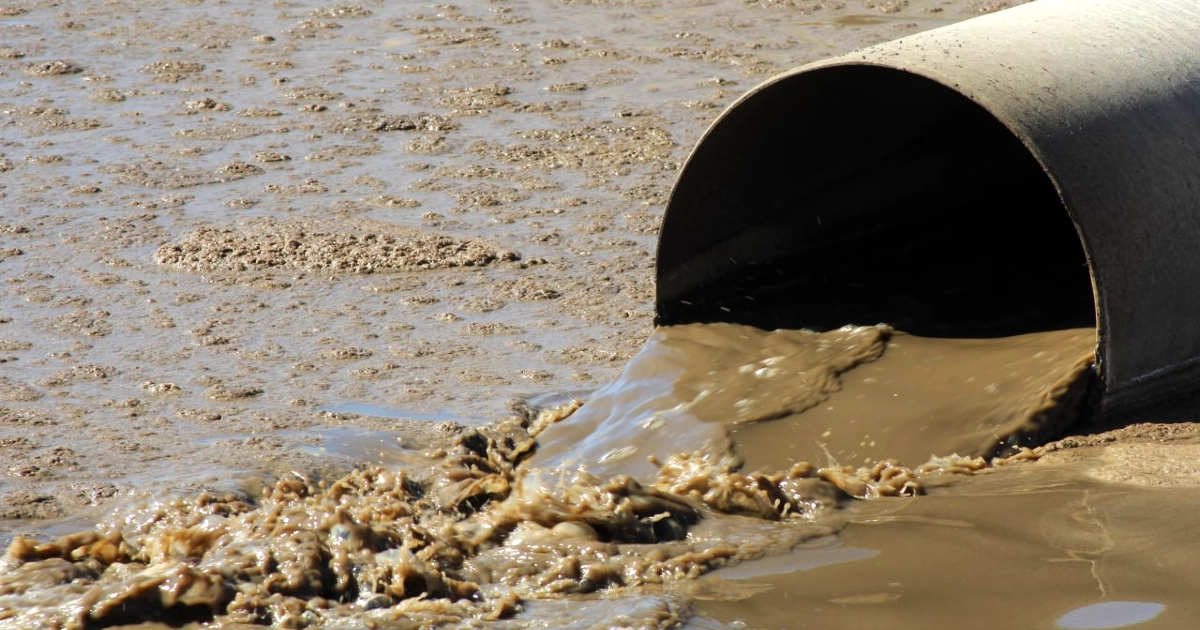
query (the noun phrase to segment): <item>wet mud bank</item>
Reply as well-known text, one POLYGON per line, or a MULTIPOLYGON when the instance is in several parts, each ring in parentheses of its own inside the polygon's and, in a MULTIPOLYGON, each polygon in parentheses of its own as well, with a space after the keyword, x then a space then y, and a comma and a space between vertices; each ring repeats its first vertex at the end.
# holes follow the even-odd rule
POLYGON ((302 4, 230 8, 211 4, 64 6, 48 2, 9 3, 0 16, 2 143, 0 158, 0 541, 90 521, 131 492, 257 489, 262 477, 294 470, 337 476, 361 460, 403 459, 443 438, 441 421, 475 425, 506 415, 510 401, 550 392, 593 390, 613 379, 651 331, 653 253, 663 203, 690 142, 746 85, 797 63, 956 20, 1000 5, 723 3, 701 6, 541 1, 455 5, 302 4))
MULTIPOLYGON (((1194 616, 1184 567, 1194 566, 1183 537, 1197 480, 1195 425, 1143 422, 1027 448, 1059 430, 1079 381, 1081 330, 1018 352, 1055 358, 1048 372, 962 370, 934 392, 967 391, 969 413, 945 414, 942 428, 920 426, 916 407, 891 424, 892 405, 862 406, 882 388, 909 389, 925 367, 964 362, 972 349, 869 326, 827 334, 652 329, 654 250, 663 204, 691 142, 747 87, 792 66, 1011 5, 1003 2, 593 2, 517 0, 454 5, 285 3, 266 6, 16 3, 0 6, 0 373, 0 629, 59 627, 431 627, 845 627, 972 618, 1047 628, 1094 604, 1159 606, 1145 627, 1176 627, 1194 616), (812 375, 803 389, 791 387, 783 373, 812 375), (849 428, 852 413, 876 423, 849 428), (637 371, 679 375, 656 381, 637 371)), ((873 116, 902 116, 880 102, 873 116)))

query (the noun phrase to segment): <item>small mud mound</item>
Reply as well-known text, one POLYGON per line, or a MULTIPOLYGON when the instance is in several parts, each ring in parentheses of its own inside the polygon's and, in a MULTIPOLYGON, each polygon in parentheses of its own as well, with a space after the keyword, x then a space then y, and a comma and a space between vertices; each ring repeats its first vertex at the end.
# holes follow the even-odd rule
POLYGON ((156 262, 198 272, 228 271, 235 272, 274 269, 330 270, 363 274, 379 272, 482 266, 498 261, 518 260, 520 255, 483 240, 458 238, 431 232, 407 229, 387 223, 363 221, 348 225, 312 220, 288 220, 260 219, 238 229, 201 228, 184 236, 181 241, 160 247, 155 254, 156 262))

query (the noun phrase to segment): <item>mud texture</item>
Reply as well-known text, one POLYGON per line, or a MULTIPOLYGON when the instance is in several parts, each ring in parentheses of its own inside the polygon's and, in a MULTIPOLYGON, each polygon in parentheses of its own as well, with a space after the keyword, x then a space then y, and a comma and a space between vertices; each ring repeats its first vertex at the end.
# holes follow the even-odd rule
POLYGON ((367 3, 265 5, 19 2, 0 5, 0 375, 0 505, 0 541, 85 524, 139 491, 257 489, 263 476, 292 471, 340 476, 356 463, 402 461, 440 439, 439 422, 475 425, 506 415, 511 401, 549 392, 591 391, 611 380, 651 331, 653 253, 663 204, 689 147, 724 106, 761 78, 804 62, 1001 7, 976 3, 746 3, 736 0, 698 6, 653 2, 537 2, 453 4, 367 3))
MULTIPOLYGON (((1089 372, 1074 366, 1091 364, 1092 331, 1065 331, 963 344, 951 361, 928 363, 919 352, 951 342, 903 336, 885 327, 850 327, 826 333, 760 330, 718 323, 659 329, 618 380, 581 405, 576 399, 542 410, 533 408, 485 427, 450 429, 443 443, 398 466, 369 466, 327 483, 288 472, 258 492, 155 495, 115 511, 93 529, 44 542, 18 536, 9 546, 0 569, 0 622, 16 627, 100 627, 129 622, 204 623, 214 626, 340 627, 346 624, 376 627, 532 627, 549 622, 536 603, 600 593, 634 627, 708 624, 743 612, 764 590, 752 580, 771 576, 767 588, 796 588, 803 598, 825 597, 837 610, 813 606, 809 616, 833 624, 872 622, 862 604, 894 604, 911 591, 895 581, 882 588, 865 562, 886 553, 885 573, 936 567, 916 583, 937 593, 954 590, 936 576, 943 564, 967 557, 963 547, 1012 534, 981 533, 944 543, 930 541, 919 559, 892 552, 942 527, 1005 526, 1004 510, 1037 510, 1043 533, 1018 529, 1016 569, 1049 550, 1066 554, 1054 578, 1072 586, 1075 599, 1131 581, 1123 540, 1110 538, 1107 521, 1125 517, 1126 495, 1142 510, 1148 498, 1127 489, 1138 473, 1122 453, 1086 456, 1086 447, 1108 440, 1104 435, 1074 437, 996 459, 949 454, 912 468, 890 458, 865 467, 798 461, 775 471, 746 467, 733 430, 756 425, 769 427, 850 394, 840 384, 880 362, 891 361, 878 374, 900 393, 915 396, 914 383, 941 383, 950 404, 929 441, 898 416, 896 449, 905 450, 904 436, 934 450, 952 445, 990 422, 991 444, 968 439, 984 451, 1069 423, 1084 401, 1070 394, 1089 372), (634 448, 655 470, 639 483, 608 455, 648 442, 668 443, 667 456, 634 448), (706 423, 726 429, 687 453, 690 443, 655 434, 663 428, 706 423), (538 451, 579 432, 589 419, 602 418, 606 426, 583 431, 593 447, 569 454, 538 451), (827 564, 834 577, 813 586, 803 572, 827 564), (995 402, 996 418, 978 418, 978 399, 995 402), (976 376, 964 378, 963 366, 977 366, 976 376), (1079 580, 1080 564, 1088 566, 1090 579, 1079 580), (1126 474, 1114 485, 1111 470, 1126 474)), ((906 606, 891 616, 922 618, 961 614, 954 605, 927 612, 906 606)), ((838 417, 844 434, 872 430, 865 415, 838 417)), ((778 618, 773 606, 748 615, 757 624, 778 618)), ((875 393, 876 404, 894 408, 893 396, 875 393)), ((1060 605, 1051 601, 1030 608, 1044 614, 1060 605)), ((781 441, 774 455, 790 457, 794 450, 781 441)))
MULTIPOLYGON (((1191 585, 1195 426, 1145 423, 1071 438, 1013 458, 1037 462, 993 467, 978 457, 886 462, 891 455, 850 450, 831 461, 802 451, 793 462, 756 464, 679 449, 640 482, 562 470, 521 473, 516 441, 535 413, 496 426, 516 399, 580 397, 614 379, 651 333, 653 249, 663 205, 686 152, 723 107, 763 78, 799 64, 1005 7, 1016 2, 742 1, 667 3, 650 0, 526 0, 445 5, 402 3, 66 3, 37 0, 0 5, 0 467, 0 541, 6 546, 0 626, 198 624, 211 615, 227 628, 251 621, 348 627, 450 623, 504 627, 863 627, 889 624, 1045 627, 1086 604, 1132 601, 1166 606, 1146 627, 1190 627, 1191 585), (632 573, 585 585, 580 570, 602 571, 616 553, 632 573), (636 542, 615 531, 654 532, 655 525, 682 540, 636 542), (503 448, 500 459, 478 453, 477 433, 503 448), (433 569, 405 550, 452 560, 433 569), (532 496, 551 514, 540 518, 519 500, 532 496), (530 522, 487 534, 470 527, 530 522), (506 572, 528 558, 536 572, 506 572), (626 504, 628 520, 604 527, 626 504), (465 535, 436 535, 451 522, 465 535), (555 504, 559 487, 579 490, 555 504), (413 534, 425 518, 435 534, 413 534)), ((751 430, 788 421, 786 417, 734 430, 734 444, 751 445, 751 430)))
POLYGON ((310 221, 280 222, 264 218, 239 231, 202 228, 183 237, 180 242, 161 246, 154 255, 157 262, 196 272, 233 272, 270 270, 276 268, 315 271, 327 270, 361 274, 382 272, 481 266, 497 261, 517 260, 519 256, 475 239, 458 239, 430 232, 398 229, 390 224, 373 225, 361 221, 357 226, 359 233, 310 221))
MULTIPOLYGON (((682 623, 688 617, 682 603, 692 580, 714 570, 791 551, 840 531, 830 518, 847 500, 921 495, 925 478, 974 473, 989 467, 983 459, 951 456, 911 470, 887 461, 868 469, 797 464, 785 472, 740 474, 728 460, 700 453, 673 456, 662 465, 653 486, 644 486, 626 474, 602 479, 583 470, 541 469, 520 465, 537 447, 537 436, 580 407, 574 401, 559 407, 465 431, 448 449, 426 452, 427 465, 402 469, 378 467, 357 471, 330 484, 313 484, 298 474, 286 475, 253 497, 224 492, 156 499, 118 511, 91 531, 67 535, 45 544, 19 536, 10 544, 0 566, 0 623, 17 627, 85 628, 151 620, 167 622, 210 621, 224 628, 243 624, 293 628, 366 624, 372 627, 437 627, 498 621, 516 617, 527 601, 603 591, 610 597, 660 595, 666 616, 637 619, 637 626, 682 623)), ((995 466, 1036 456, 1027 450, 1016 459, 992 462, 995 466)), ((516 623, 543 623, 537 617, 516 623)))

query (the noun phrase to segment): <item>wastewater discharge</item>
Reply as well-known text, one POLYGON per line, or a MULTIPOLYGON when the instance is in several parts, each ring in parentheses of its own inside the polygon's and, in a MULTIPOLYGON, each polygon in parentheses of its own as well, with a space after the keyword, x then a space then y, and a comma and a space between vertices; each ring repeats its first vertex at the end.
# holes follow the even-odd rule
POLYGON ((44 542, 17 537, 0 563, 0 627, 94 628, 149 621, 313 627, 405 628, 456 625, 605 627, 617 613, 633 627, 669 627, 691 618, 695 600, 731 601, 750 596, 728 581, 698 577, 808 550, 817 555, 775 571, 785 573, 871 557, 875 552, 838 547, 846 512, 865 499, 920 496, 956 477, 1037 457, 1028 447, 1058 435, 1074 418, 1086 394, 1094 342, 1093 330, 1054 331, 998 340, 920 339, 880 325, 827 331, 768 331, 728 324, 697 324, 658 329, 617 380, 586 401, 569 400, 550 408, 526 410, 482 428, 462 428, 450 447, 427 451, 422 466, 363 467, 337 480, 311 480, 297 473, 280 476, 256 494, 234 492, 158 497, 116 510, 93 529, 44 542))

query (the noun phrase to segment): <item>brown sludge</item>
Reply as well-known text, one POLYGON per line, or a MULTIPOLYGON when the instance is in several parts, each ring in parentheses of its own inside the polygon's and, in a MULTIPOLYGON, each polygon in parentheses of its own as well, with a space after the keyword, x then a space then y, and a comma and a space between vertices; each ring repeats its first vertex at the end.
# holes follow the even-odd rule
POLYGON ((1073 420, 1090 382, 1094 329, 1055 331, 998 339, 936 339, 911 336, 883 326, 847 327, 823 333, 798 330, 766 331, 727 323, 660 328, 615 382, 598 391, 582 410, 547 434, 532 465, 557 467, 583 461, 598 475, 625 473, 645 480, 656 474, 647 457, 663 460, 677 452, 705 451, 713 457, 735 457, 754 469, 782 469, 801 461, 870 466, 886 460, 916 466, 932 457, 952 454, 987 457, 1057 437, 1073 420))
MULTIPOLYGON (((361 469, 332 483, 313 483, 296 474, 285 475, 256 497, 227 493, 154 500, 116 513, 93 530, 42 543, 19 537, 10 545, 0 575, 0 625, 79 628, 150 619, 305 627, 369 622, 383 628, 494 622, 515 616, 526 602, 601 591, 629 598, 659 596, 654 624, 685 621, 688 584, 714 570, 823 543, 845 526, 841 508, 851 499, 923 495, 926 479, 940 485, 948 475, 974 473, 990 466, 983 458, 951 454, 911 468, 887 459, 862 468, 799 462, 768 472, 744 472, 729 442, 706 442, 693 452, 666 452, 644 484, 599 459, 540 468, 534 454, 542 435, 571 434, 595 404, 610 422, 653 432, 636 411, 649 410, 667 426, 696 421, 735 427, 797 414, 841 396, 841 379, 884 355, 893 332, 885 327, 849 327, 827 333, 758 330, 730 325, 695 325, 659 330, 618 382, 577 411, 578 402, 513 417, 484 428, 464 430, 448 450, 428 452, 425 467, 361 469), (611 392, 642 386, 631 411, 618 419, 611 392), (675 361, 670 383, 639 381, 664 360, 675 361), (691 406, 663 397, 671 392, 690 395, 691 406), (661 413, 685 408, 691 416, 662 418, 661 413)), ((594 432, 616 450, 639 442, 636 430, 594 432)), ((1052 406, 1053 395, 1032 396, 1049 402, 1026 411, 1034 416, 1052 406)), ((999 429, 1019 433, 1025 425, 1011 421, 999 429)), ((1043 380, 1015 379, 1038 390, 1043 380)), ((1027 448, 1011 461, 1034 458, 1027 448)))
MULTIPOLYGON (((979 458, 925 460, 936 448, 925 433, 847 430, 900 413, 866 377, 904 355, 905 336, 891 332, 882 356, 841 373, 804 413, 733 425, 666 412, 686 430, 676 437, 629 423, 600 435, 586 476, 576 463, 534 472, 521 456, 530 417, 480 430, 513 396, 595 389, 611 381, 652 332, 655 246, 664 204, 690 148, 723 108, 766 77, 801 64, 1018 4, 1021 0, 719 0, 697 3, 644 0, 522 0, 518 2, 222 3, 20 2, 0 6, 0 97, 5 115, 0 160, 0 546, 0 630, 63 625, 247 629, 248 618, 327 627, 664 628, 1048 627, 1072 607, 1117 599, 1159 602, 1168 609, 1142 628, 1192 628, 1196 623, 1194 524, 1200 520, 1200 427, 1142 411, 1135 426, 1064 439, 1013 459, 1041 456, 1035 464, 992 467, 979 458), (852 425, 831 420, 856 405, 856 389, 879 404, 852 425), (667 441, 658 467, 629 450, 667 441), (857 502, 847 492, 885 495, 921 491, 924 495, 857 502), (637 467, 639 487, 604 471, 637 467), (479 433, 497 445, 481 456, 479 433)), ((569 419, 537 435, 547 458, 578 426, 569 419)), ((964 425, 947 427, 973 449, 992 434, 964 425)), ((914 122, 881 100, 872 115, 898 126, 914 122)), ((910 349, 930 354, 960 350, 922 343, 910 349)), ((733 355, 732 368, 770 357, 733 355)))

